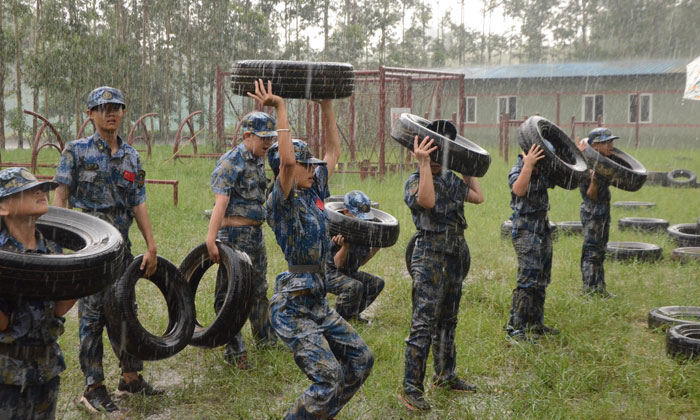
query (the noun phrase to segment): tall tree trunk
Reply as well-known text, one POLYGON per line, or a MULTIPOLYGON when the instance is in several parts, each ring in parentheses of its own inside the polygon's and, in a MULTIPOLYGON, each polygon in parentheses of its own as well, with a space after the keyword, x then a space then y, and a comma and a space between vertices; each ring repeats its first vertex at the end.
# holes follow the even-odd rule
POLYGON ((16 40, 16 64, 15 68, 16 86, 17 110, 18 118, 20 122, 18 125, 17 133, 18 139, 18 148, 23 149, 23 132, 24 124, 23 115, 22 92, 21 70, 22 56, 21 40, 19 36, 19 9, 17 5, 13 9, 13 14, 14 32, 16 40))
MULTIPOLYGON (((41 0, 36 0, 36 14, 35 18, 34 39, 34 52, 35 56, 39 56, 40 42, 41 33, 40 32, 41 8, 41 0)), ((32 90, 33 96, 33 111, 39 113, 39 89, 35 80, 34 86, 32 90)), ((32 139, 36 138, 38 127, 38 122, 37 118, 33 118, 32 133, 32 139)))
POLYGON ((166 37, 165 60, 165 102, 163 123, 164 127, 164 132, 163 136, 165 144, 168 144, 169 138, 169 126, 170 104, 170 73, 171 69, 170 54, 170 48, 171 16, 171 8, 167 8, 166 23, 166 37))
POLYGON ((215 141, 216 138, 214 128, 214 110, 213 99, 216 91, 214 82, 216 77, 214 74, 210 79, 209 88, 209 94, 208 117, 208 124, 209 138, 215 141))
POLYGON ((323 59, 328 59, 328 51, 329 29, 329 10, 330 6, 329 1, 331 0, 324 0, 323 6, 324 8, 323 24, 324 36, 323 59))
POLYGON ((147 44, 148 9, 148 4, 147 0, 143 0, 142 9, 142 48, 141 71, 141 87, 140 91, 141 101, 141 114, 146 113, 148 92, 147 81, 147 53, 148 49, 147 44))
POLYGON ((5 73, 6 69, 5 64, 5 45, 3 21, 4 17, 4 0, 0 0, 0 149, 4 151, 6 147, 5 128, 5 97, 4 93, 5 81, 5 73))

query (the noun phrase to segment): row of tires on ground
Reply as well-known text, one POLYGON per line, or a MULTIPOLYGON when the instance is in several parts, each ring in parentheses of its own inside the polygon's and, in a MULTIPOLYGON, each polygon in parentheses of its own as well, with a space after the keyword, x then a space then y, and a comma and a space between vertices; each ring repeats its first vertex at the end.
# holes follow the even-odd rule
POLYGON ((646 185, 658 185, 674 187, 689 187, 700 188, 700 183, 697 182, 697 175, 693 171, 686 169, 676 169, 668 172, 658 171, 648 171, 646 185))
POLYGON ((666 351, 669 356, 683 358, 697 358, 700 354, 700 307, 688 306, 667 306, 653 309, 648 313, 648 324, 649 328, 657 330, 666 331, 666 351))

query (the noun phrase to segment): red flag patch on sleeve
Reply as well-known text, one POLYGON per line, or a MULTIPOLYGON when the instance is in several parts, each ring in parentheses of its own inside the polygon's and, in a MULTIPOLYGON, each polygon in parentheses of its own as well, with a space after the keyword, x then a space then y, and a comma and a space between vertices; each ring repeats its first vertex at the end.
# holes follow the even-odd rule
POLYGON ((324 202, 319 198, 317 198, 315 203, 320 210, 324 210, 325 209, 324 202))
POLYGON ((131 182, 134 182, 136 178, 136 174, 133 172, 129 172, 131 171, 124 170, 124 175, 123 173, 124 179, 125 179, 131 182))

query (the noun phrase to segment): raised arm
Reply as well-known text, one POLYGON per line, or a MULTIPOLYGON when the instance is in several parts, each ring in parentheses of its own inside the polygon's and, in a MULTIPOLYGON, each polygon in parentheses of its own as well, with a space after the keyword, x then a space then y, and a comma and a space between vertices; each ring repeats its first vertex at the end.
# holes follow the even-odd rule
POLYGON ((528 153, 523 152, 523 157, 524 165, 519 176, 512 187, 512 191, 516 196, 521 197, 525 196, 528 189, 528 185, 532 175, 536 162, 545 157, 543 150, 539 145, 533 143, 528 153))
POLYGON ((435 205, 435 194, 433 182, 433 176, 431 171, 429 154, 437 149, 437 146, 432 146, 434 141, 427 136, 418 145, 418 135, 414 139, 414 154, 419 163, 419 182, 418 191, 416 199, 417 203, 422 207, 426 209, 432 209, 435 205))
POLYGON ((475 204, 480 204, 484 202, 484 198, 482 190, 478 181, 476 177, 467 176, 463 174, 462 177, 464 181, 467 185, 469 189, 468 194, 464 201, 475 204))
POLYGON ((323 128, 326 136, 326 151, 323 160, 327 162, 327 169, 329 179, 333 172, 339 159, 341 151, 340 140, 335 116, 331 100, 322 100, 321 103, 323 128))

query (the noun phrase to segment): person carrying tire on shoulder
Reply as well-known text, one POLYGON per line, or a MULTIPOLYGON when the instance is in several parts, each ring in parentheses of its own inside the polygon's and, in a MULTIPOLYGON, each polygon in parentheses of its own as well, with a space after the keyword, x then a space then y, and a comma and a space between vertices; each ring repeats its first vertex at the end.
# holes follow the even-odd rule
POLYGON ((256 83, 255 93, 247 93, 262 105, 276 107, 279 141, 268 150, 268 161, 275 175, 275 181, 267 200, 267 220, 287 261, 288 269, 276 277, 274 294, 270 301, 270 322, 276 333, 293 352, 295 362, 313 383, 298 398, 286 414, 284 419, 326 419, 334 417, 359 389, 369 375, 374 362, 373 354, 353 327, 328 305, 325 295, 324 263, 330 248, 327 217, 323 200, 329 196, 328 182, 340 155, 340 142, 331 100, 321 100, 323 126, 326 133, 326 153, 323 161, 313 156, 306 142, 292 139, 289 133, 285 101, 272 93, 270 81, 266 87, 261 80, 256 83))
MULTIPOLYGON (((55 419, 60 378, 59 374, 66 369, 64 358, 57 340, 64 330, 65 315, 77 300, 52 301, 4 297, 0 301, 0 419, 55 419)), ((40 182, 26 168, 11 168, 0 171, 0 249, 20 253, 47 254, 61 254, 62 250, 56 243, 45 238, 36 227, 36 220, 48 211, 48 192, 59 185, 50 181, 40 182)))
MULTIPOLYGON (((610 213, 610 184, 605 178, 598 176, 592 170, 590 179, 580 184, 579 188, 583 200, 581 205, 580 216, 584 231, 584 239, 582 249, 581 263, 582 281, 582 296, 598 296, 604 298, 614 298, 615 295, 607 291, 605 282, 604 267, 611 218, 610 213)), ((588 145, 604 156, 609 157, 614 151, 613 141, 620 137, 612 135, 612 131, 602 126, 591 131, 587 139, 579 142, 579 149, 583 151, 588 145)))
MULTIPOLYGON (((264 158, 268 150, 277 139, 274 117, 262 112, 251 112, 243 119, 244 141, 220 157, 212 173, 211 188, 215 195, 215 202, 210 221, 206 239, 206 244, 210 259, 215 263, 220 263, 220 258, 218 248, 215 242, 217 238, 248 254, 258 275, 251 299, 251 310, 249 316, 253 337, 259 346, 271 346, 276 344, 276 336, 269 323, 268 310, 267 256, 262 225, 266 217, 265 201, 267 180, 264 169, 265 162, 264 158)), ((225 347, 224 360, 240 369, 249 369, 244 340, 240 331, 225 347)), ((223 305, 226 293, 226 282, 219 278, 217 284, 214 306, 216 311, 223 305)), ((224 270, 219 270, 219 276, 223 275, 224 270)))
MULTIPOLYGON (((88 137, 69 142, 63 150, 54 180, 59 184, 54 197, 54 205, 61 207, 72 207, 107 221, 116 227, 123 236, 125 244, 125 268, 133 258, 128 232, 134 218, 147 246, 141 267, 147 277, 154 273, 157 267, 156 245, 146 204, 145 177, 137 151, 123 140, 118 134, 125 112, 125 104, 121 90, 105 86, 95 89, 89 94, 87 115, 95 124, 95 133, 88 137)), ((81 368, 86 379, 86 389, 81 399, 86 408, 93 412, 114 412, 119 410, 110 397, 104 384, 102 334, 106 324, 104 305, 105 290, 95 294, 79 299, 80 335, 79 357, 81 368)), ((121 394, 141 393, 147 395, 158 395, 164 392, 152 387, 138 372, 143 370, 143 362, 126 353, 110 340, 114 351, 119 360, 122 373, 117 392, 121 394)))
MULTIPOLYGON (((505 328, 510 339, 534 343, 537 337, 546 334, 559 334, 558 330, 544 325, 544 306, 547 287, 551 280, 552 250, 551 230, 548 217, 549 201, 547 189, 554 188, 554 181, 538 171, 536 163, 545 157, 544 152, 539 145, 533 144, 528 152, 519 155, 517 161, 508 174, 508 181, 511 189, 512 227, 512 240, 518 261, 517 285, 512 294, 512 301, 509 320, 505 328)), ((545 146, 553 151, 554 147, 545 139, 545 146)))
MULTIPOLYGON (((372 248, 347 242, 342 235, 337 235, 331 238, 333 243, 326 262, 326 288, 327 292, 337 295, 335 309, 338 314, 348 321, 354 320, 366 324, 370 322, 359 315, 371 305, 384 288, 385 282, 381 277, 358 270, 360 266, 365 265, 381 248, 372 248)), ((355 190, 344 195, 344 214, 349 217, 357 218, 363 220, 372 220, 373 216, 370 199, 363 191, 355 190)))
MULTIPOLYGON (((479 204, 485 200, 477 178, 464 175, 459 177, 429 157, 437 148, 428 136, 420 141, 417 135, 414 140, 414 155, 419 163, 419 169, 410 175, 405 184, 404 200, 410 210, 418 233, 411 259, 412 295, 412 317, 409 335, 406 340, 405 367, 402 392, 397 395, 410 410, 431 410, 430 404, 424 398, 424 380, 428 356, 432 344, 434 368, 433 386, 459 392, 476 392, 475 386, 460 379, 456 373, 456 357, 455 334, 462 291, 462 282, 468 273, 470 265, 470 253, 464 234, 467 224, 464 215, 464 202, 479 204)), ((439 134, 456 133, 456 128, 443 126, 442 130, 436 129, 439 134)))

